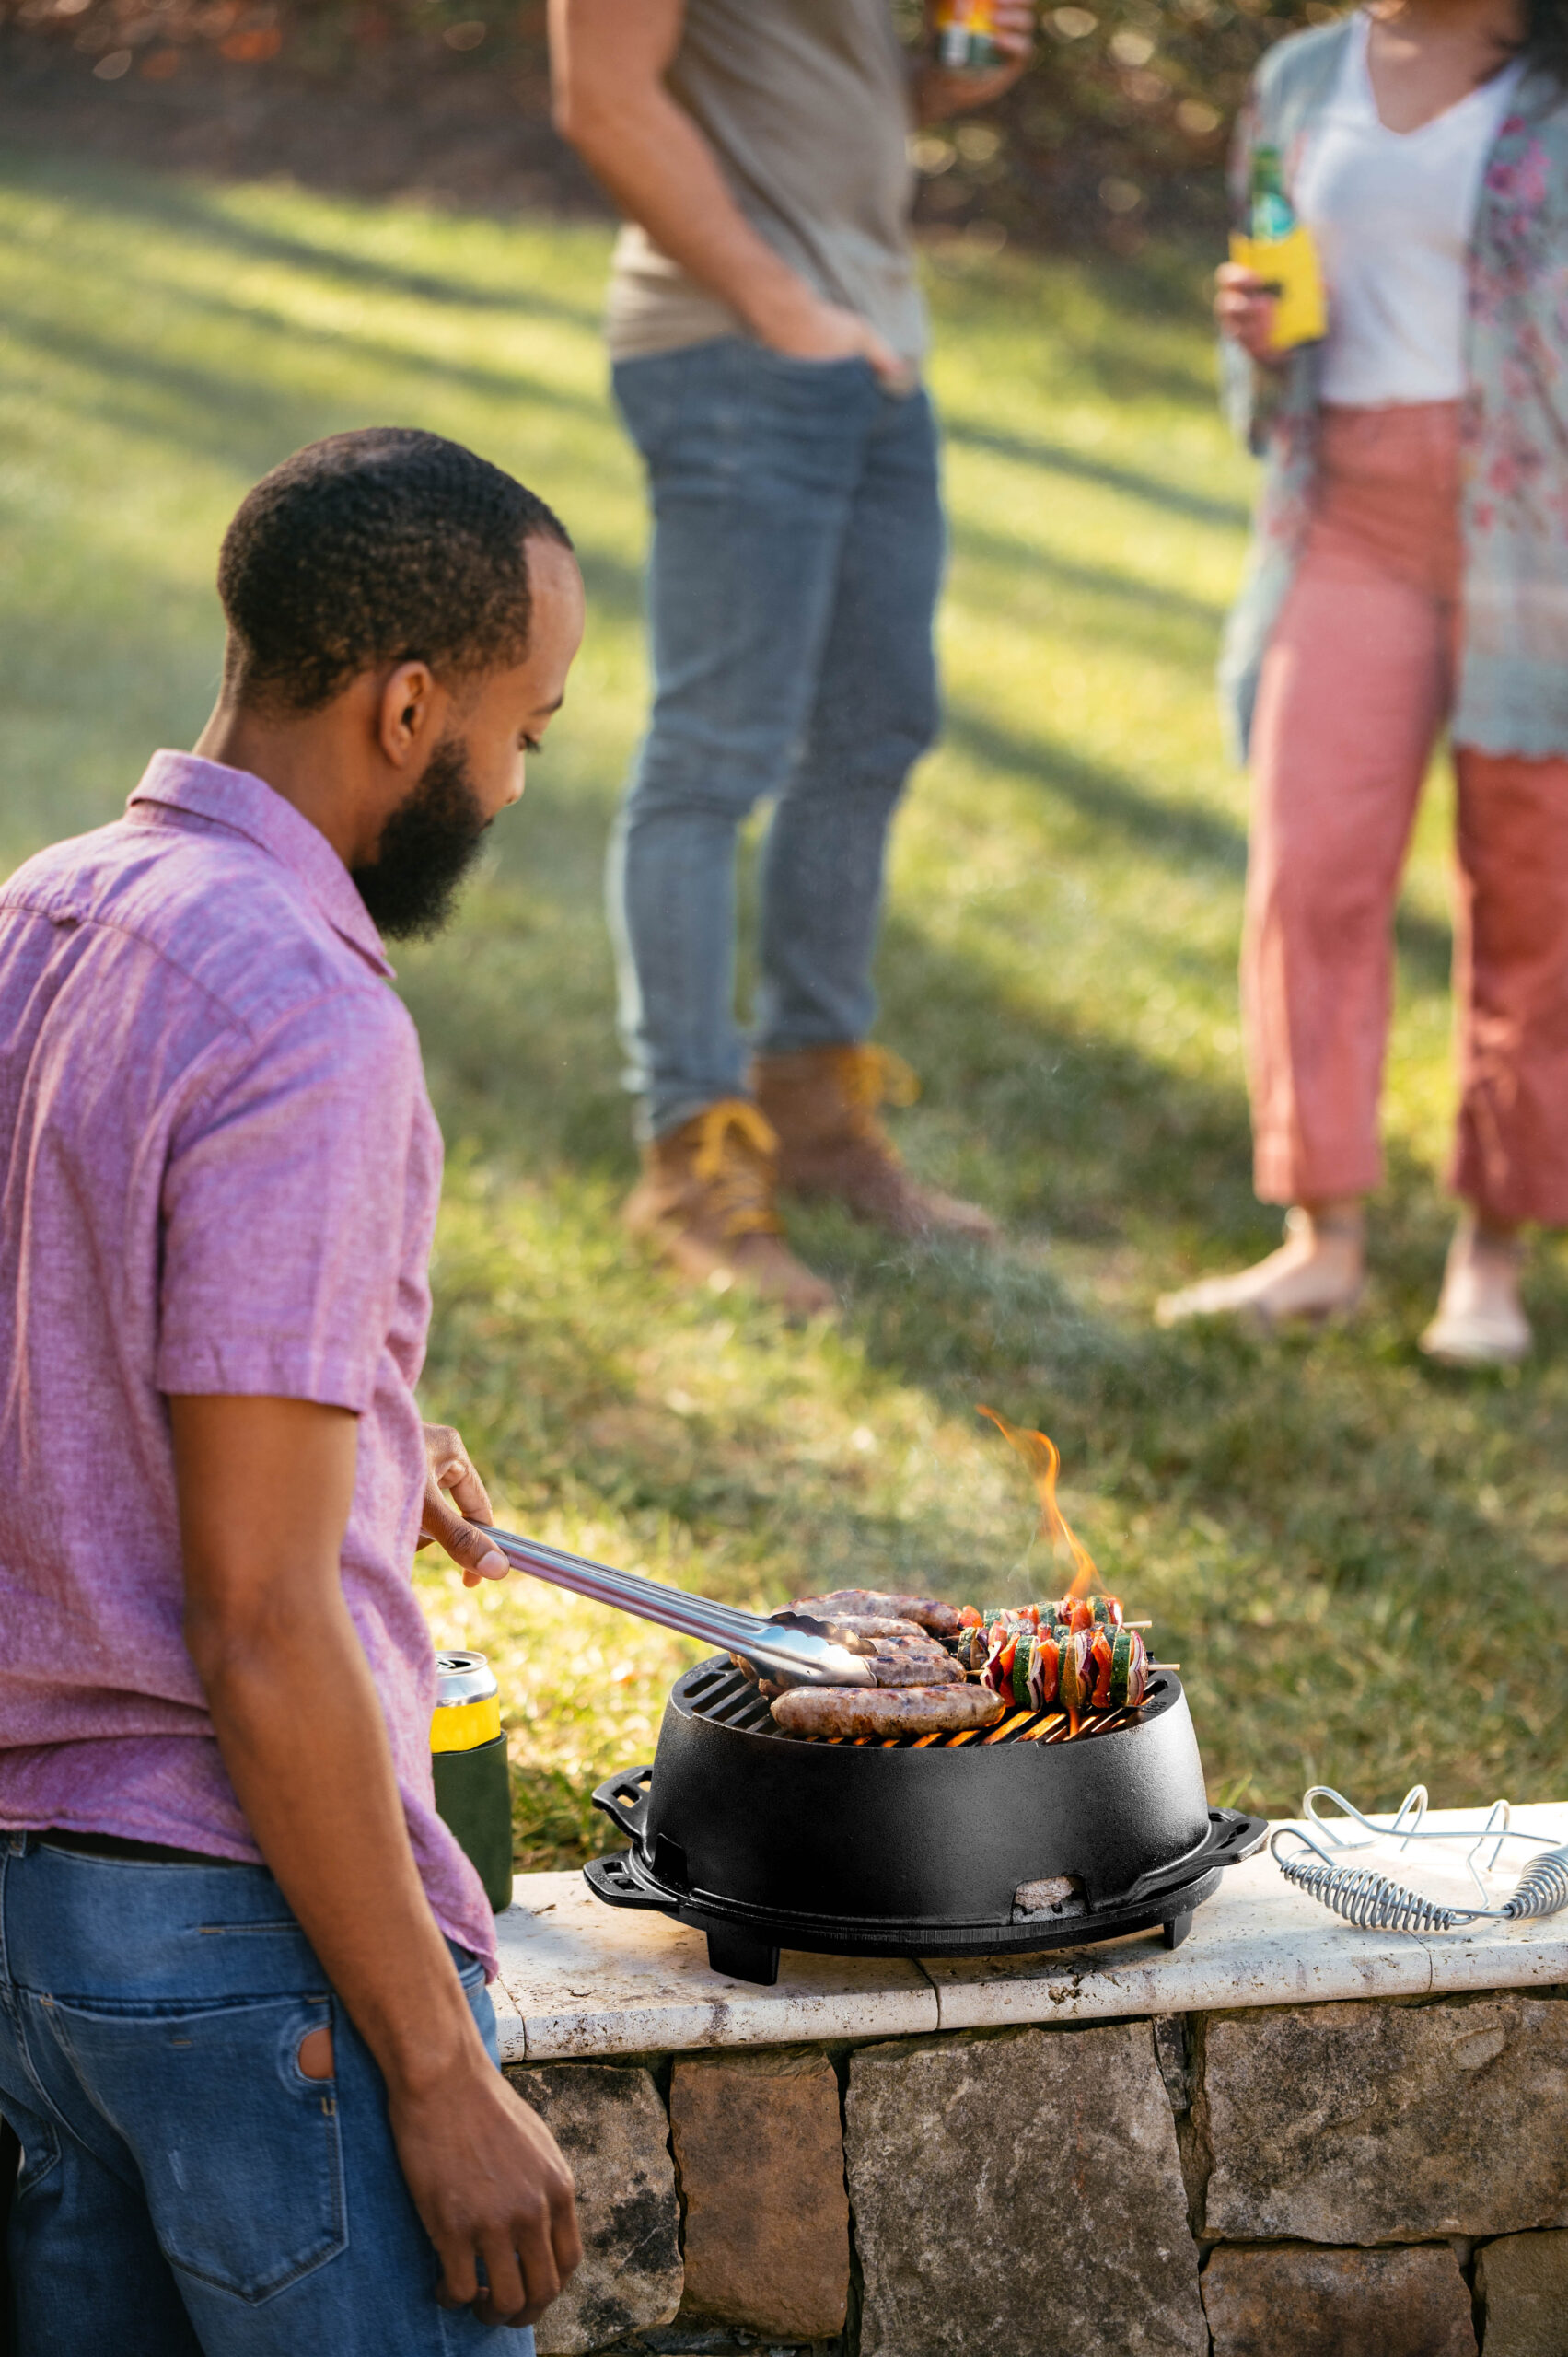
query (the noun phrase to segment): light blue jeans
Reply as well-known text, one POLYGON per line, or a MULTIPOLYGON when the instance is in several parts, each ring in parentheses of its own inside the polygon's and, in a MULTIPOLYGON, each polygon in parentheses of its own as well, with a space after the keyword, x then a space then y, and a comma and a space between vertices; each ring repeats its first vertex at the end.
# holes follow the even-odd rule
MULTIPOLYGON (((24 2156, 9 2234, 18 2357, 533 2357, 532 2332, 481 2326, 470 2310, 444 2311, 435 2298, 439 2265, 401 2176, 389 2128, 383 2082, 270 1874, 259 1867, 109 1861, 56 1849, 33 1835, 0 1833, 0 2111, 20 2137, 24 2156), (334 2078, 309 2080, 296 2065, 301 2038, 326 2022, 333 2030, 334 2078)), ((478 1962, 454 1949, 472 2012, 494 2057, 494 2020, 478 1962)))
POLYGON ((617 365, 615 396, 647 468, 654 522, 647 595, 656 701, 610 846, 608 900, 618 965, 621 1034, 644 1135, 660 1135, 717 1098, 743 1094, 748 1046, 736 1019, 736 855, 738 827, 761 798, 775 803, 762 863, 755 1045, 768 1052, 863 1039, 875 1016, 871 980, 889 824, 910 767, 935 739, 937 717, 933 626, 944 552, 934 414, 923 390, 900 399, 885 393, 866 362, 799 362, 734 337, 617 365))

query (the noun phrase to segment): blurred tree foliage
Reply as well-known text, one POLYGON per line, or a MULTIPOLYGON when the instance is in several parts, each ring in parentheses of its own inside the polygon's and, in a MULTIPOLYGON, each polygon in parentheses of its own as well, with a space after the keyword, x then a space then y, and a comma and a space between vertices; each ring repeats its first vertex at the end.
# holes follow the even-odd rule
POLYGON ((0 20, 66 45, 92 60, 99 78, 111 81, 132 75, 157 82, 215 59, 226 64, 282 70, 338 84, 360 75, 383 87, 389 70, 401 78, 412 66, 539 82, 531 95, 544 105, 545 0, 0 0, 0 20), (104 64, 129 60, 118 72, 103 73, 104 64))
POLYGON ((913 147, 922 180, 918 216, 928 225, 950 224, 983 246, 997 247, 1005 235, 1064 242, 1097 234, 1123 248, 1138 244, 1151 226, 1199 226, 1216 230, 1224 213, 1224 164, 1230 126, 1257 59, 1273 41, 1308 23, 1330 20, 1342 12, 1323 0, 1106 0, 1099 6, 1074 3, 1042 9, 1038 58, 1003 104, 919 135, 913 147))
MULTIPOLYGON (((1089 236, 1128 249, 1156 226, 1216 226, 1223 208, 1222 168, 1227 128, 1254 63, 1265 46, 1299 26, 1339 13, 1322 0, 1074 0, 1041 11, 1040 54, 1017 87, 1003 104, 918 134, 913 146, 921 180, 918 217, 934 238, 962 238, 982 252, 1011 239, 1071 242, 1089 236)), ((549 110, 543 0, 0 0, 0 25, 70 53, 100 81, 165 81, 215 70, 225 89, 250 75, 360 85, 371 95, 417 99, 434 77, 461 76, 488 85, 497 107, 519 107, 537 117, 549 110)), ((913 47, 923 38, 922 0, 892 0, 905 37, 913 47)))

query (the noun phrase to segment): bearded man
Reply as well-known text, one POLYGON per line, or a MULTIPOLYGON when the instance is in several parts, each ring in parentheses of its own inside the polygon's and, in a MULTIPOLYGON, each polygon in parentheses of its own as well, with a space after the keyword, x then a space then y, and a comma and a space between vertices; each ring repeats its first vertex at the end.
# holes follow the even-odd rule
POLYGON ((483 1489, 454 1433, 423 1430, 414 1399, 430 1307, 426 1273, 441 1161, 412 1024, 392 990, 379 935, 431 931, 560 703, 583 627, 583 589, 565 531, 545 504, 497 469, 434 435, 388 430, 343 435, 296 453, 250 493, 225 538, 218 581, 229 629, 221 698, 193 752, 157 753, 119 821, 31 859, 0 892, 0 2109, 24 2151, 10 2244, 21 2357, 306 2357, 360 2349, 385 2357, 516 2356, 580 2256, 570 2176, 549 2133, 495 2067, 494 1923, 479 1878, 434 1809, 429 1744, 436 1664, 410 1574, 423 1528, 475 1576, 503 1574, 483 1489))

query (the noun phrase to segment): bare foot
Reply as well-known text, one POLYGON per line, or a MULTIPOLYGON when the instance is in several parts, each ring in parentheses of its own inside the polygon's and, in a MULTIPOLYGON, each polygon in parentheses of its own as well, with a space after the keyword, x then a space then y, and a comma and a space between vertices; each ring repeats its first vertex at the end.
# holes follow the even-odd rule
POLYGON ((1365 1230, 1359 1204, 1320 1206, 1316 1213, 1297 1206, 1285 1214, 1286 1239, 1280 1248, 1252 1267, 1231 1275, 1208 1279, 1157 1301, 1155 1318, 1162 1328, 1207 1318, 1243 1317, 1270 1327, 1296 1320, 1318 1323, 1354 1306, 1365 1283, 1365 1230))
POLYGON ((1462 1218, 1450 1248, 1436 1316, 1421 1337, 1419 1346, 1425 1354, 1444 1364, 1469 1368, 1516 1364, 1528 1354, 1534 1339, 1518 1295, 1523 1249, 1515 1233, 1482 1229, 1471 1213, 1462 1218))

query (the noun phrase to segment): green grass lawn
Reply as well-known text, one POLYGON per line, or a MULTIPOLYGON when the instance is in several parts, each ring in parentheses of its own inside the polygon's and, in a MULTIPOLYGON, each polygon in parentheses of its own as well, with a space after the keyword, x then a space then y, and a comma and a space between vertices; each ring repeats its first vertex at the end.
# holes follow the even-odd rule
MULTIPOLYGON (((744 1603, 846 1579, 974 1598, 1044 1589, 1024 1475, 973 1407, 980 1399, 1061 1442, 1067 1509, 1112 1584, 1155 1620, 1162 1656, 1182 1662, 1214 1798, 1283 1811, 1318 1778, 1381 1805, 1420 1776, 1444 1804, 1563 1794, 1568 1289, 1557 1249, 1542 1248, 1529 1287, 1541 1357, 1517 1377, 1467 1380, 1428 1369, 1411 1347, 1434 1295, 1448 1215, 1437 1187, 1448 1109, 1444 784, 1427 812, 1400 921, 1400 1004, 1388 1107, 1389 1182, 1375 1213, 1376 1283, 1353 1328, 1311 1344, 1153 1330, 1156 1292, 1269 1246, 1277 1226, 1252 1201, 1233 979, 1246 829, 1244 786, 1223 759, 1209 683, 1216 631, 1240 561, 1249 473, 1215 421, 1199 261, 1170 255, 1117 268, 1005 255, 932 277, 955 550, 944 624, 948 727, 899 822, 880 1035, 918 1063, 926 1095, 899 1131, 916 1167, 1005 1213, 1014 1244, 997 1257, 912 1256, 824 1212, 791 1231, 848 1303, 836 1330, 795 1332, 734 1296, 685 1298, 621 1242, 614 1209, 632 1175, 599 904, 600 847, 643 709, 640 487, 609 406, 596 327, 607 240, 593 227, 501 224, 322 202, 273 185, 215 190, 16 156, 0 159, 0 601, 7 661, 0 858, 111 816, 155 745, 190 742, 212 698, 222 643, 212 577, 220 528, 250 480, 307 437, 369 422, 415 422, 468 440, 548 494, 576 534, 590 589, 591 628, 567 709, 449 938, 400 959, 449 1145, 427 1411, 461 1425, 509 1520, 612 1561, 744 1603)), ((565 1863, 599 1841, 587 1788, 651 1749, 677 1642, 528 1585, 468 1596, 451 1573, 421 1571, 437 1636, 483 1645, 502 1670, 514 1743, 520 1859, 565 1863)))

